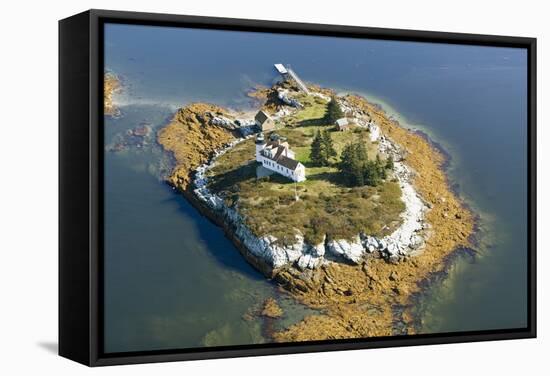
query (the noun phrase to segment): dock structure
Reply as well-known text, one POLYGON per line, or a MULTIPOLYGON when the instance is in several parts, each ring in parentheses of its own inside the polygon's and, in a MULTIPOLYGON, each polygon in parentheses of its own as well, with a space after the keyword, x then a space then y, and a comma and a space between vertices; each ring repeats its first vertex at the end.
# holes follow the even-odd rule
POLYGON ((275 66, 275 67, 278 72, 286 79, 290 78, 289 77, 295 81, 299 88, 301 90, 307 94, 309 95, 310 93, 307 87, 304 83, 298 76, 287 64, 286 68, 283 64, 278 63, 273 65, 275 66))
POLYGON ((292 77, 297 84, 300 89, 304 92, 309 95, 310 93, 307 87, 294 71, 291 68, 287 67, 288 74, 292 77))
POLYGON ((274 64, 274 65, 278 72, 282 75, 286 75, 288 73, 286 69, 283 64, 277 63, 278 64, 274 64))

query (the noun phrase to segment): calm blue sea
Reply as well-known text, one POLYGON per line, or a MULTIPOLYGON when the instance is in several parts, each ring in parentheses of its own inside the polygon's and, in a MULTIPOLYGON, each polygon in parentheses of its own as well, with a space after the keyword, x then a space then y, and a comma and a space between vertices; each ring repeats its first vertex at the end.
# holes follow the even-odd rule
MULTIPOLYGON (((434 284, 416 308, 421 319, 421 330, 426 333, 524 327, 526 323, 527 259, 527 157, 527 54, 520 49, 268 34, 109 24, 105 30, 105 67, 124 78, 125 92, 116 99, 121 103, 123 117, 105 120, 105 144, 111 143, 115 135, 146 121, 156 129, 167 123, 177 108, 194 101, 206 101, 234 108, 249 109, 250 103, 245 92, 256 84, 271 85, 277 78, 273 63, 289 63, 304 80, 344 91, 361 93, 384 106, 407 126, 425 131, 451 155, 449 177, 458 192, 480 217, 479 252, 475 258, 459 258, 444 279, 434 284)), ((161 177, 166 168, 158 146, 105 155, 105 348, 108 352, 256 343, 265 341, 265 324, 258 320, 247 320, 242 316, 269 296, 279 296, 277 289, 245 262, 221 230, 202 217, 179 195, 162 183, 161 177)), ((284 308, 289 312, 285 325, 296 321, 309 311, 282 296, 284 308)))

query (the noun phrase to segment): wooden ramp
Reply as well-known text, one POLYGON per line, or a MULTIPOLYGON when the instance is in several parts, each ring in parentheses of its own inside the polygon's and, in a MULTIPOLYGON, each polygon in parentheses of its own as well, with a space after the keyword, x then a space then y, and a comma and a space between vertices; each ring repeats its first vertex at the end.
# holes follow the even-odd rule
POLYGON ((309 95, 310 93, 306 86, 303 82, 293 70, 287 66, 287 71, 288 73, 297 84, 300 89, 304 92, 309 95))

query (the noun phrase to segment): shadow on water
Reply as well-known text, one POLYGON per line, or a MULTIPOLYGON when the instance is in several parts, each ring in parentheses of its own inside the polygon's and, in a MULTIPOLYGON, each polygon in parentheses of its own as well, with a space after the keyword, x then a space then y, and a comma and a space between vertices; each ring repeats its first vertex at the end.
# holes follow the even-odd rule
POLYGON ((213 223, 207 218, 200 213, 179 193, 166 185, 166 189, 173 191, 173 197, 167 200, 176 203, 179 211, 185 216, 192 218, 201 239, 207 245, 205 248, 215 259, 225 267, 235 270, 243 274, 248 278, 255 280, 265 280, 264 276, 250 265, 246 261, 241 255, 238 250, 229 239, 225 235, 223 229, 213 223))

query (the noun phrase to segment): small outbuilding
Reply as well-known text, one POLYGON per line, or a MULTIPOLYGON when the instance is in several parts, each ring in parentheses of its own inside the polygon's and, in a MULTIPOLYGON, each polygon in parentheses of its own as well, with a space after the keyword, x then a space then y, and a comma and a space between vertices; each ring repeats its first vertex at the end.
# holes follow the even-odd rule
POLYGON ((347 119, 348 118, 339 118, 341 119, 337 119, 335 123, 336 129, 336 130, 340 131, 344 131, 350 128, 350 125, 347 119))
POLYGON ((275 128, 275 124, 273 120, 267 113, 262 110, 260 110, 255 116, 255 122, 262 132, 273 130, 275 128))

